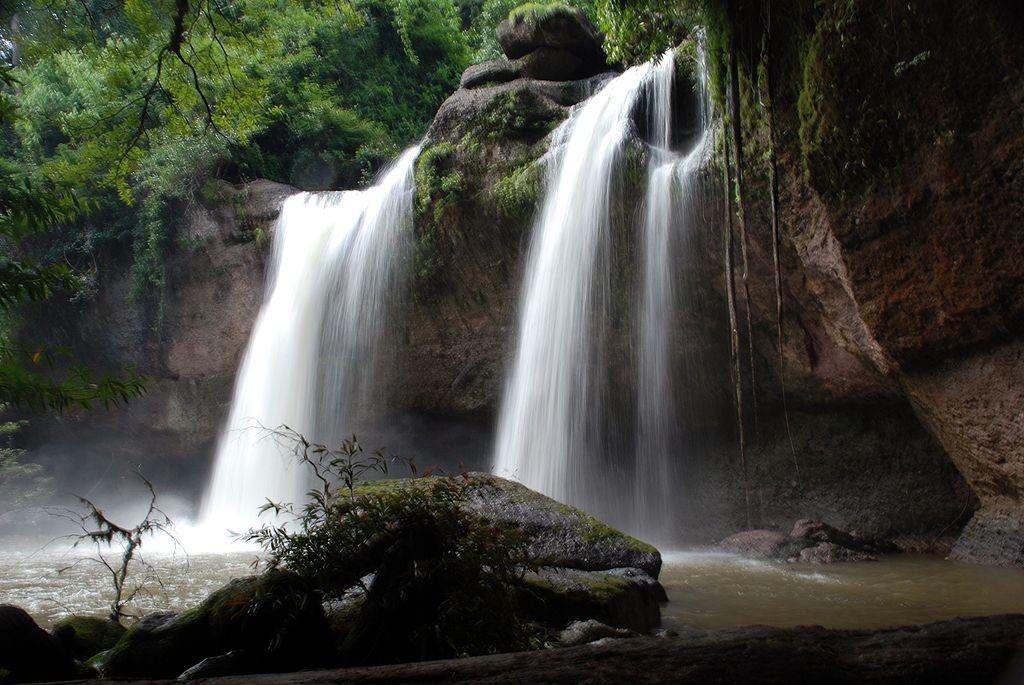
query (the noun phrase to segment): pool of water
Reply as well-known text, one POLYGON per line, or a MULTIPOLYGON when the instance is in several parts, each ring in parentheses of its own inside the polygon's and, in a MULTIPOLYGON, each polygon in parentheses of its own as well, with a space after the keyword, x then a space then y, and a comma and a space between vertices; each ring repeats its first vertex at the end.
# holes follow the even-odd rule
POLYGON ((879 628, 935 621, 958 617, 1024 612, 1024 571, 965 564, 927 556, 888 556, 874 562, 848 563, 828 565, 785 564, 750 560, 724 553, 685 551, 665 553, 661 580, 671 601, 662 608, 663 623, 666 628, 692 627, 709 629, 758 624, 777 626, 818 625, 830 628, 879 628))
MULTIPOLYGON (((14 604, 26 609, 45 629, 68 614, 106 616, 113 593, 109 572, 81 551, 39 549, 22 551, 5 551, 0 556, 0 604, 14 604)), ((126 612, 137 616, 154 611, 179 611, 196 605, 232 578, 252 574, 253 551, 187 555, 179 553, 146 553, 145 560, 152 568, 147 570, 136 564, 129 580, 145 580, 143 588, 126 607, 126 612)))
MULTIPOLYGON (((665 628, 724 628, 755 624, 779 626, 818 625, 833 628, 878 628, 969 616, 1017 612, 1024 612, 1024 571, 963 564, 925 556, 894 556, 871 562, 824 565, 782 564, 756 561, 718 552, 685 551, 665 553, 661 580, 671 600, 661 609, 665 628)), ((0 545, 0 602, 23 606, 45 628, 69 613, 100 615, 107 613, 112 590, 107 572, 80 552, 33 547, 0 545)), ((179 554, 148 552, 145 558, 153 567, 145 589, 126 607, 133 616, 159 610, 179 611, 195 605, 232 578, 251 574, 256 552, 247 550, 227 553, 179 554)), ((137 579, 148 573, 137 569, 137 579)))

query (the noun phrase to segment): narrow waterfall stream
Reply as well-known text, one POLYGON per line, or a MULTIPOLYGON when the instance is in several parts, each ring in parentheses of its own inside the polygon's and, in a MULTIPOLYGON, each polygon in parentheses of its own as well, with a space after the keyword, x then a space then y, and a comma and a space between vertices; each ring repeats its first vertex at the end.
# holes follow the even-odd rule
POLYGON ((657 539, 671 535, 664 529, 671 518, 671 497, 674 490, 673 457, 680 453, 683 437, 679 429, 679 412, 688 408, 680 397, 689 390, 682 382, 695 383, 695 376, 676 352, 673 340, 682 326, 677 316, 682 299, 680 275, 680 260, 687 258, 688 238, 697 225, 702 204, 700 170, 710 157, 712 141, 704 50, 698 50, 697 139, 687 153, 673 152, 673 89, 677 67, 674 53, 663 55, 650 81, 649 138, 651 149, 641 235, 642 240, 638 351, 636 476, 634 480, 632 530, 645 537, 657 539))
POLYGON ((333 444, 339 437, 354 432, 372 406, 375 378, 374 367, 379 364, 402 274, 410 250, 414 166, 420 147, 407 149, 374 187, 359 191, 300 193, 285 200, 277 225, 265 301, 252 332, 238 376, 229 418, 220 438, 213 475, 202 506, 200 521, 203 528, 242 531, 255 523, 259 507, 267 501, 303 502, 309 476, 268 432, 285 425, 312 441, 333 444))
POLYGON ((631 111, 654 67, 650 63, 632 68, 608 83, 557 130, 552 146, 557 156, 549 169, 544 199, 535 226, 523 284, 517 350, 501 409, 496 442, 495 469, 498 475, 513 478, 562 502, 594 510, 606 494, 607 480, 601 477, 601 397, 606 369, 602 352, 609 283, 609 229, 613 178, 631 130, 631 111))
MULTIPOLYGON (((697 142, 684 154, 674 153, 672 109, 676 62, 672 51, 660 59, 627 70, 589 100, 556 132, 544 199, 535 226, 523 285, 518 342, 497 428, 495 470, 559 500, 583 508, 629 531, 653 538, 667 519, 672 488, 671 461, 678 452, 676 396, 680 392, 672 349, 680 236, 691 229, 699 183, 697 178, 710 138, 705 106, 701 109, 697 142), (610 290, 612 266, 610 259, 613 185, 628 143, 636 136, 633 114, 642 98, 648 110, 650 131, 645 206, 640 218, 640 271, 636 304, 636 426, 631 455, 614 454, 609 426, 618 420, 604 403, 607 395, 622 396, 624 389, 611 386, 606 355, 612 306, 610 290)), ((701 83, 700 101, 707 99, 701 83)))

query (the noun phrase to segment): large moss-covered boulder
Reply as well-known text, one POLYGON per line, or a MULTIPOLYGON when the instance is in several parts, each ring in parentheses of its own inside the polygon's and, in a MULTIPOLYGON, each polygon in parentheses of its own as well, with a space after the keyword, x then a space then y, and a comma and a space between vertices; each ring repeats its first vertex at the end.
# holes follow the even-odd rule
POLYGON ((200 606, 177 615, 163 614, 146 618, 130 628, 113 648, 94 659, 94 663, 106 677, 131 677, 173 678, 205 659, 236 650, 244 650, 260 660, 264 668, 285 670, 325 663, 329 656, 329 635, 319 595, 293 572, 273 570, 262 575, 236 579, 207 598, 200 606))
MULTIPOLYGON (((612 528, 582 510, 560 503, 521 484, 485 473, 471 473, 466 476, 471 485, 466 509, 489 522, 509 525, 521 531, 527 539, 530 557, 540 566, 574 569, 582 571, 604 571, 627 568, 638 569, 656 580, 661 570, 661 555, 655 547, 612 528)), ((417 488, 429 486, 430 478, 383 480, 369 485, 366 489, 417 488)))
POLYGON ((477 486, 470 506, 474 512, 492 521, 510 524, 522 530, 527 536, 531 557, 546 566, 560 567, 589 571, 600 571, 625 568, 637 568, 656 579, 660 572, 662 560, 659 552, 655 547, 612 528, 584 511, 558 502, 518 483, 487 474, 471 474, 477 486))
MULTIPOLYGON (((660 604, 668 598, 657 580, 662 560, 657 548, 612 528, 579 509, 558 502, 520 484, 488 474, 465 474, 462 510, 487 530, 514 530, 526 546, 526 564, 532 568, 500 591, 510 591, 513 598, 500 607, 543 632, 556 633, 572 621, 594 619, 615 627, 646 633, 660 624, 660 604)), ((433 606, 447 591, 451 578, 431 577, 427 569, 397 587, 385 585, 387 558, 371 582, 368 602, 362 604, 362 592, 351 593, 341 601, 329 603, 332 627, 345 659, 355 654, 370 655, 374 661, 400 654, 406 660, 436 657, 437 650, 418 628, 404 640, 402 648, 380 649, 382 636, 394 636, 434 614, 433 606)), ((431 487, 437 479, 419 478, 378 481, 358 487, 357 494, 411 492, 431 487)), ((416 545, 424 546, 429 535, 425 532, 416 534, 416 545)), ((425 570, 432 564, 421 562, 425 570)))
POLYGON ((90 616, 69 616, 56 623, 52 630, 53 634, 75 658, 84 661, 101 652, 112 648, 126 632, 126 628, 119 622, 100 617, 90 616))

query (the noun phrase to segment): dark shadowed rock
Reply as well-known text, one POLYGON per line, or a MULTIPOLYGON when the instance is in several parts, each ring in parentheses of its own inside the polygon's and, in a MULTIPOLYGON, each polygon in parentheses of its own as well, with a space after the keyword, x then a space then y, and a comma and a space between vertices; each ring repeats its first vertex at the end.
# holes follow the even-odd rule
POLYGON ((10 672, 14 682, 33 682, 68 679, 81 676, 81 672, 70 655, 58 639, 38 626, 29 614, 19 607, 11 605, 0 605, 0 670, 10 672))
POLYGON ((548 47, 541 47, 518 59, 513 62, 518 72, 525 77, 548 81, 571 81, 586 78, 606 70, 606 65, 586 61, 571 51, 562 48, 548 47))
POLYGON ((130 628, 116 645, 95 660, 95 664, 107 677, 154 677, 173 678, 207 658, 242 649, 263 659, 261 668, 291 669, 321 663, 329 644, 328 630, 319 596, 292 572, 270 571, 262 575, 234 580, 207 598, 200 606, 177 615, 148 617, 130 628))
POLYGON ((504 58, 499 58, 470 66, 464 72, 460 81, 460 88, 470 89, 488 85, 495 85, 513 80, 520 77, 518 69, 508 60, 504 58))
POLYGON ((605 56, 601 47, 602 39, 597 29, 581 11, 567 7, 555 8, 550 6, 526 11, 516 11, 498 26, 497 37, 503 51, 510 59, 517 59, 541 48, 558 48, 568 51, 590 65, 605 65, 605 56))
POLYGON ((549 567, 526 574, 521 600, 524 610, 529 617, 550 626, 561 626, 572 621, 594 619, 612 626, 646 633, 660 625, 660 605, 666 598, 664 589, 658 582, 639 569, 614 569, 601 572, 549 567))
POLYGON ((559 642, 564 646, 570 647, 586 644, 607 638, 622 638, 635 637, 636 633, 626 629, 612 627, 592 619, 585 621, 572 621, 559 635, 559 642))
POLYGON ((761 626, 715 631, 688 631, 677 637, 612 640, 598 645, 402 665, 230 678, 215 682, 224 685, 326 685, 332 683, 532 683, 675 683, 698 685, 709 683, 746 683, 789 685, 797 683, 823 683, 849 685, 902 685, 906 683, 972 685, 983 683, 1019 683, 1024 673, 1020 658, 1024 648, 1024 614, 945 621, 923 625, 879 630, 829 630, 818 627, 777 628, 761 626))
POLYGON ((266 660, 260 655, 250 653, 244 650, 235 650, 224 654, 207 658, 187 669, 177 679, 183 681, 232 675, 242 675, 261 672, 269 669, 266 660))

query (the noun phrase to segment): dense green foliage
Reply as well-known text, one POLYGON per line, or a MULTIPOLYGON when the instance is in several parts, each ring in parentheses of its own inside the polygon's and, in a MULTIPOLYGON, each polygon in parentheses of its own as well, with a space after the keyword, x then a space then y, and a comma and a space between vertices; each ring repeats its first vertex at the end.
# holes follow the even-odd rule
POLYGON ((472 51, 458 8, 451 0, 367 0, 308 2, 277 0, 123 2, 65 0, 61 2, 22 2, 6 8, 0 35, 21 86, 8 92, 19 107, 19 116, 4 128, 0 167, 33 182, 58 177, 95 208, 89 217, 65 223, 57 251, 72 265, 92 264, 99 257, 123 254, 130 258, 139 296, 163 284, 163 257, 173 240, 168 218, 190 202, 207 177, 217 175, 232 180, 265 177, 310 189, 353 187, 368 180, 396 151, 421 136, 439 104, 455 87, 472 51), (16 15, 17 29, 6 28, 16 15))
MULTIPOLYGON (((88 368, 73 365, 59 373, 56 368, 65 355, 61 349, 26 345, 12 334, 12 316, 17 307, 24 302, 46 300, 59 290, 76 290, 78 282, 71 270, 61 263, 43 263, 26 256, 23 247, 25 240, 77 215, 82 209, 76 196, 64 186, 52 182, 45 176, 35 183, 31 179, 18 175, 5 165, 0 165, 0 244, 4 248, 0 258, 0 405, 26 406, 38 410, 52 409, 61 410, 75 406, 88 408, 94 402, 116 404, 142 392, 144 379, 131 372, 124 378, 107 375, 99 378, 88 368)), ((8 92, 0 88, 0 131, 8 130, 18 114, 17 104, 8 92)), ((12 90, 21 86, 7 67, 0 69, 0 85, 12 90)), ((17 455, 9 451, 4 455, 5 472, 12 473, 17 455)))

